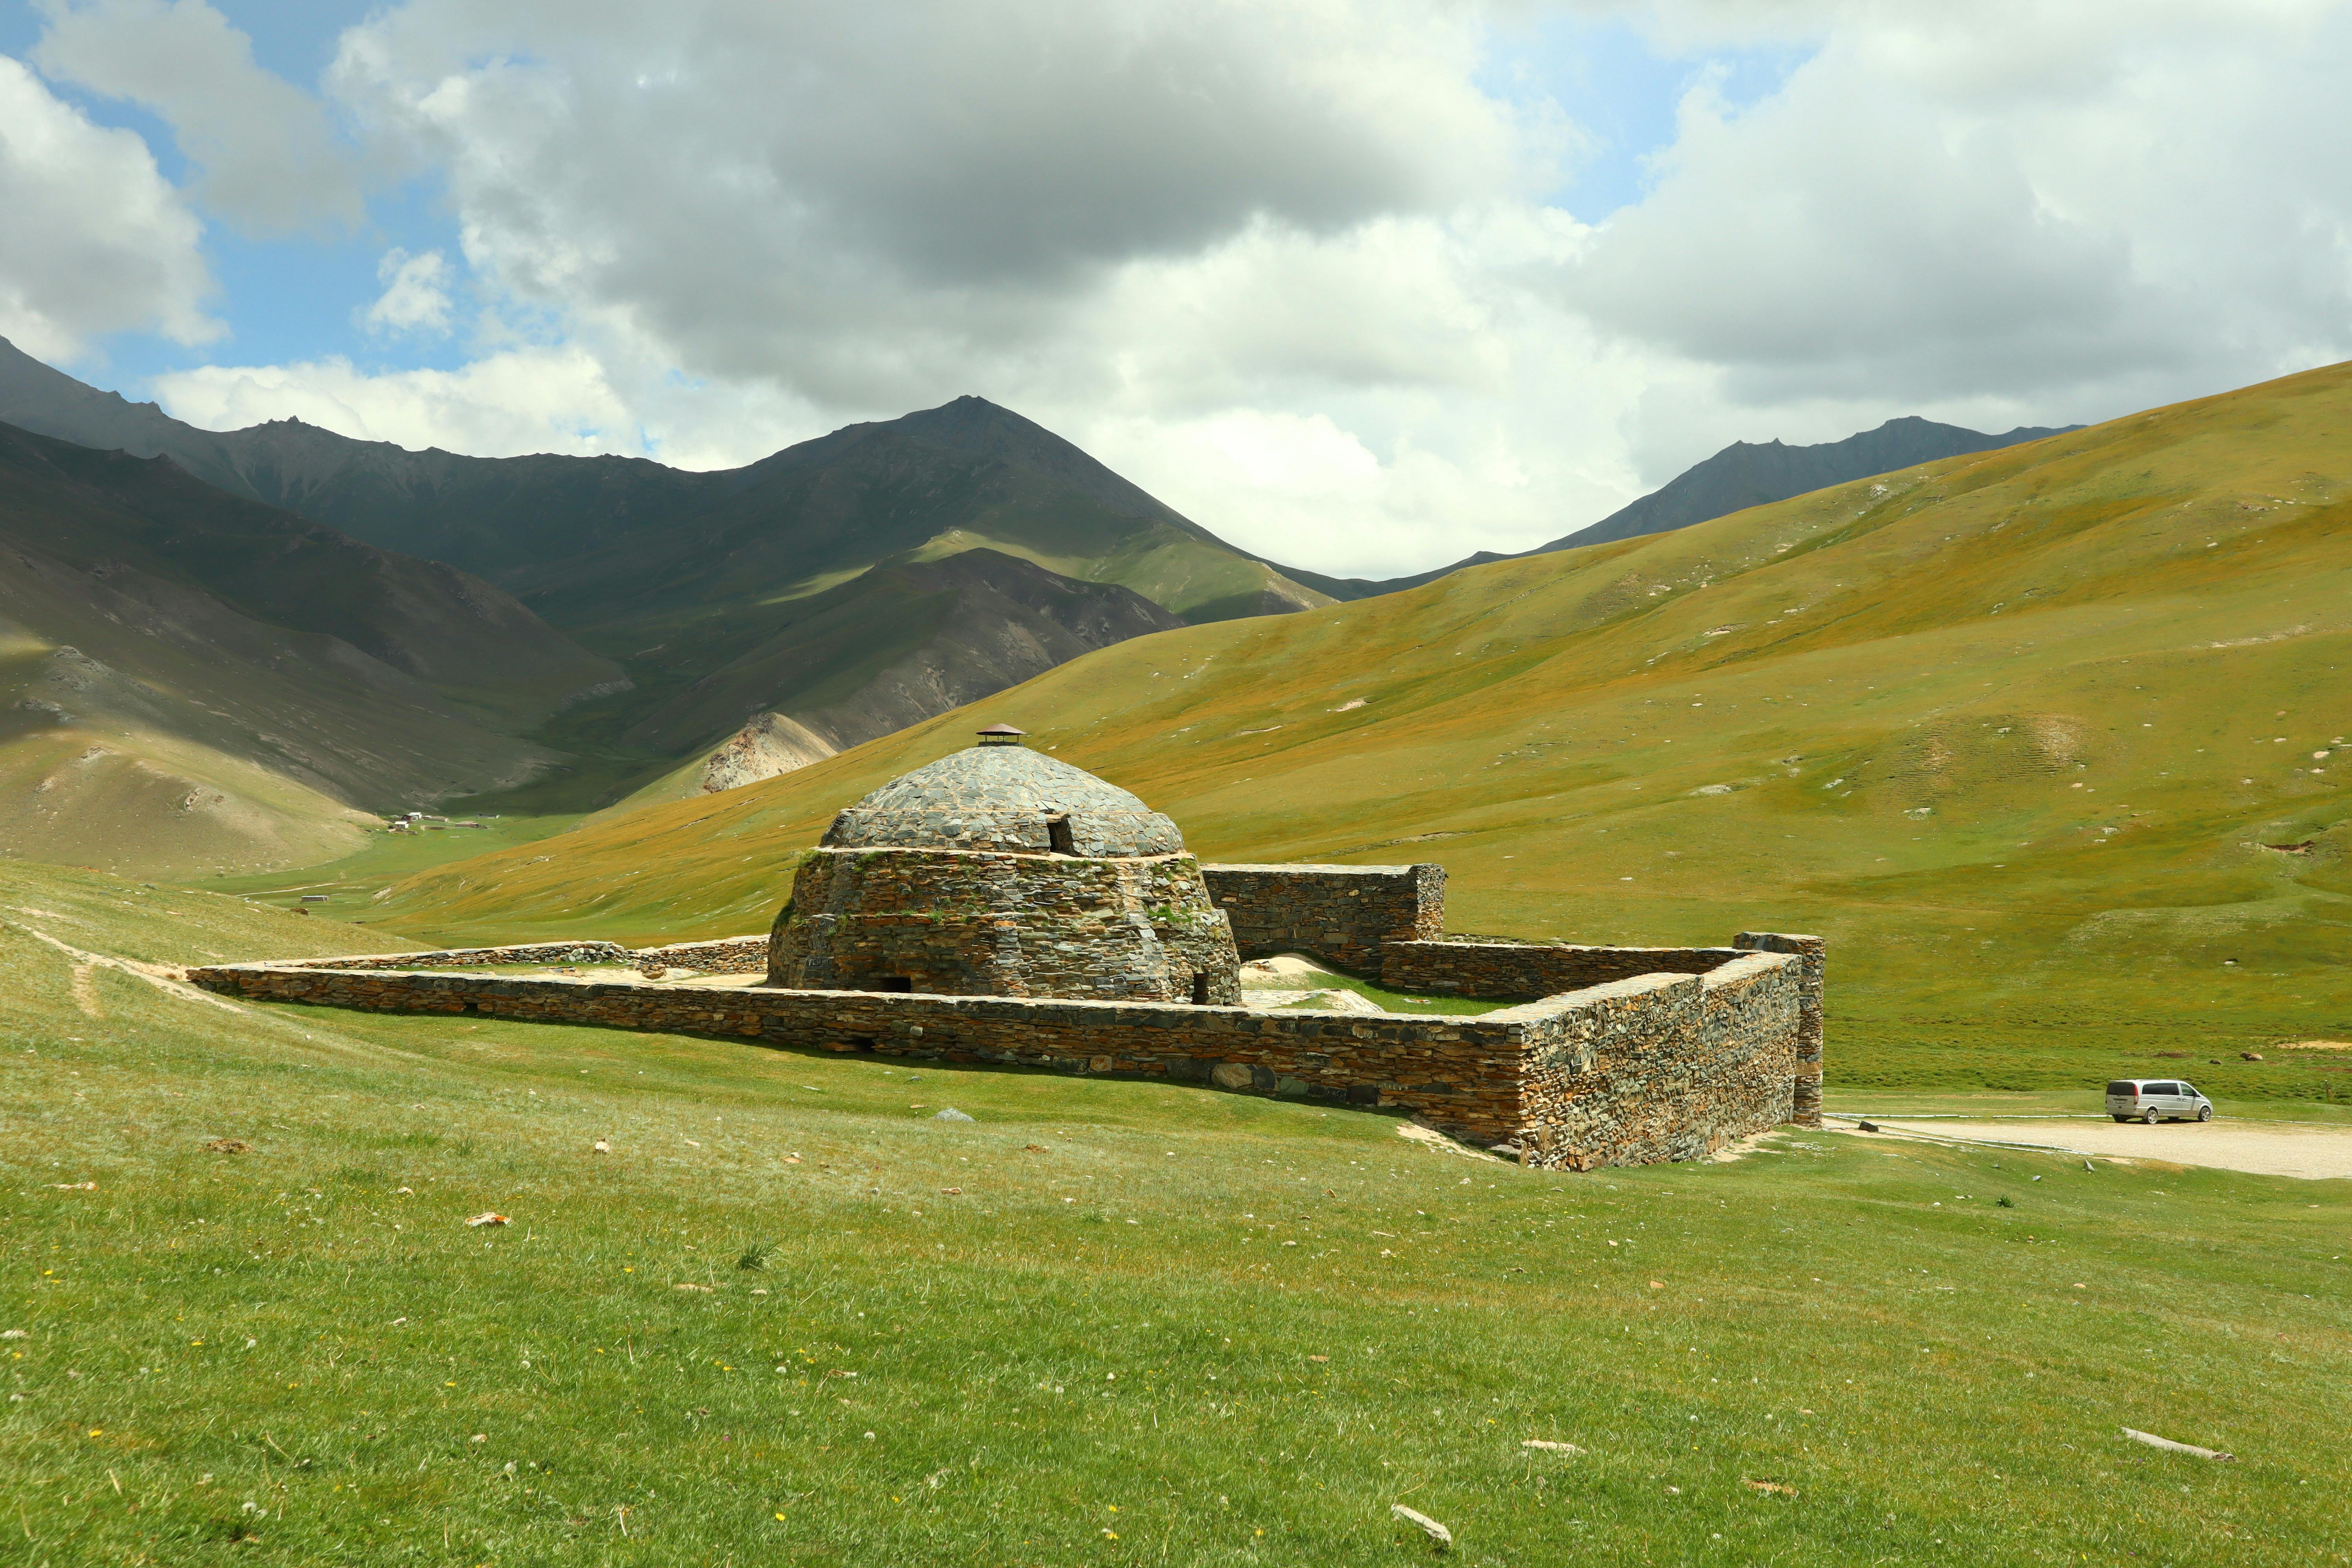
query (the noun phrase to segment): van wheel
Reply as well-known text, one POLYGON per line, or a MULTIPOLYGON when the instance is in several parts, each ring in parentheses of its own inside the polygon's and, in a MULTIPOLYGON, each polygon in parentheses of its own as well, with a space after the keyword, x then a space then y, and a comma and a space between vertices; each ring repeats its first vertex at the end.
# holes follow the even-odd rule
POLYGON ((2141 1119, 2144 1124, 2151 1126, 2156 1125, 2161 1119, 2157 1110, 2150 1108, 2143 1112, 2141 1119))
POLYGON ((2211 1106, 2208 1105, 2200 1107, 2198 1116, 2198 1121, 2201 1122, 2210 1122, 2213 1114, 2211 1106))

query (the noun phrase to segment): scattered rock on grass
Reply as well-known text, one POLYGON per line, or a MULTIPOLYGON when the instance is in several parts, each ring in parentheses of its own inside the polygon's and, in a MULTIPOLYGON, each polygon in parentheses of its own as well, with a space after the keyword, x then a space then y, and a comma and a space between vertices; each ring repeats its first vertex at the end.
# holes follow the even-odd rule
POLYGON ((959 1122, 970 1122, 975 1121, 972 1117, 951 1107, 937 1111, 930 1120, 959 1122))
POLYGON ((509 1223, 508 1217, 490 1210, 468 1218, 465 1223, 469 1227, 501 1226, 509 1223))
POLYGON ((244 1141, 233 1138, 218 1138, 207 1142, 203 1146, 206 1152, 227 1154, 237 1154, 250 1152, 250 1145, 244 1141))
POLYGON ((2235 1456, 2230 1453, 2179 1442, 2132 1428, 2121 1428, 2126 1437, 2148 1446, 2210 1460, 2235 1462, 2235 1456))
POLYGON ((1586 1451, 1575 1445, 1560 1441, 1530 1438, 1523 1441, 1522 1447, 1570 1454, 1581 1454, 1586 1451))
POLYGON ((1391 1512, 1395 1516, 1415 1525, 1423 1531, 1442 1552, 1450 1547, 1454 1540, 1450 1530, 1444 1524, 1405 1505, 1391 1504, 1391 1512))

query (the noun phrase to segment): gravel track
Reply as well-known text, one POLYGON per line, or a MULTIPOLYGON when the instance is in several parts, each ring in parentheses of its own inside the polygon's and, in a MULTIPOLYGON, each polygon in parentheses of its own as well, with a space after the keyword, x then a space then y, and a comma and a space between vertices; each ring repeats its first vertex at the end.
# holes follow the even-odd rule
POLYGON ((2310 1179, 2352 1178, 2352 1128, 2291 1126, 2218 1119, 2211 1122, 2114 1123, 2111 1120, 2069 1119, 2063 1121, 1910 1121, 1876 1119, 1874 1124, 1895 1131, 1963 1141, 2026 1144, 2082 1151, 2105 1158, 2144 1157, 2170 1163, 2310 1179))

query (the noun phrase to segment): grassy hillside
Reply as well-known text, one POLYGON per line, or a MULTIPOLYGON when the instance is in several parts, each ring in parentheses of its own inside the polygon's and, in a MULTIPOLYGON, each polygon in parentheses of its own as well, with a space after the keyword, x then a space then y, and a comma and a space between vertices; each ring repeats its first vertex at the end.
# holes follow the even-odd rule
POLYGON ((1302 578, 1338 599, 1349 600, 1418 587, 1471 565, 1614 542, 1672 530, 1851 481, 1968 453, 1986 451, 2063 433, 2058 428, 2021 426, 1996 436, 1906 416, 1838 441, 1790 447, 1776 439, 1766 443, 1736 442, 1612 514, 1534 549, 1507 556, 1485 551, 1430 571, 1389 580, 1302 578))
POLYGON ((130 964, 351 945, 351 931, 224 899, 13 865, 0 868, 0 1111, 7 1191, 0 1449, 25 1563, 1329 1563, 1426 1560, 1429 1544, 1389 1510, 1402 1502, 1447 1523, 1465 1563, 2324 1563, 2351 1528, 2352 1462, 2333 1437, 2352 1387, 2344 1185, 1798 1135, 1734 1163, 1560 1176, 1447 1154, 1401 1139, 1387 1117, 1185 1089, 777 1052, 734 1041, 238 1005, 162 989, 130 964), (2218 1466, 2126 1442, 2125 1426, 2235 1452, 2218 1466))
POLYGON ((1475 569, 1413 592, 1278 618, 1191 628, 1118 645, 961 712, 757 787, 593 823, 542 845, 417 877, 377 907, 391 928, 436 939, 558 931, 683 937, 763 928, 783 891, 780 867, 848 800, 1000 719, 1172 813, 1208 857, 1445 863, 1456 929, 1613 942, 1719 941, 1740 928, 1822 931, 1831 939, 1833 1081, 2039 1087, 2187 1051, 2224 1091, 2352 1099, 2331 1053, 2238 1052, 2352 1029, 2352 982, 2341 962, 2352 908, 2345 687, 2352 643, 2352 367, 2338 366, 1994 453, 1957 458, 1655 536, 1475 569))

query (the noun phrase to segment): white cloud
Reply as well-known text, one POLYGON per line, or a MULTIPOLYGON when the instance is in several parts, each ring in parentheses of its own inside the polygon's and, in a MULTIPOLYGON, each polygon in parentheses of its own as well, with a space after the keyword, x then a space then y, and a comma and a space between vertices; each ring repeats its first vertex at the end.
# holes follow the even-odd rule
POLYGON ((40 0, 48 24, 33 57, 46 75, 151 109, 171 124, 184 154, 203 170, 196 192, 206 205, 245 232, 266 236, 356 222, 363 216, 354 163, 320 101, 257 66, 248 38, 204 0, 40 0))
POLYGON ((1330 237, 1391 214, 1440 212, 1514 186, 1528 153, 1509 114, 1470 84, 1477 38, 1471 20, 1410 5, 1106 5, 1088 0, 823 7, 709 0, 655 8, 613 3, 478 6, 420 0, 347 34, 332 80, 363 122, 446 168, 474 271, 524 300, 562 309, 619 310, 694 374, 770 379, 833 406, 904 407, 997 360, 1051 350, 1107 276, 1135 261, 1194 256, 1261 225, 1330 237))
MULTIPOLYGON (((1207 525, 1263 553, 1331 572, 1396 573, 1568 533, 1733 439, 1830 440, 1909 412, 1987 428, 2099 417, 2352 353, 2352 125, 2338 106, 2352 56, 2352 10, 2314 0, 1997 0, 1955 8, 1857 0, 1673 0, 1613 7, 1692 68, 1673 143, 1655 157, 1646 195, 1595 227, 1543 203, 1557 163, 1602 144, 1578 128, 1580 87, 1542 102, 1536 64, 1498 71, 1476 1, 919 0, 891 6, 776 5, 770 0, 404 1, 345 33, 327 87, 375 159, 435 170, 457 221, 467 284, 494 323, 466 371, 362 374, 338 361, 170 377, 165 400, 205 424, 293 413, 356 434, 473 450, 640 450, 694 467, 742 462, 825 428, 980 393, 1056 428, 1207 525), (1717 51, 1758 45, 1788 50, 1768 89, 1714 68, 1717 51)), ((286 125, 332 146, 324 110, 264 85, 250 114, 227 101, 256 68, 202 0, 100 0, 56 22, 58 58, 214 135, 213 200, 228 168, 264 169, 286 125), (165 80, 121 37, 140 16, 169 23, 228 89, 165 80), (78 17, 112 44, 58 44, 78 17)), ((450 330, 457 256, 410 241, 361 318, 385 337, 450 330)), ((297 170, 286 213, 338 211, 347 164, 297 170)))
POLYGON ((212 282, 200 251, 201 226, 159 174, 145 144, 132 132, 98 128, 77 110, 59 101, 20 62, 0 56, 0 331, 36 356, 64 361, 81 356, 95 335, 129 329, 152 329, 183 344, 208 341, 223 331, 202 309, 212 282))
POLYGON ((1819 49, 1768 100, 1735 113, 1704 84, 1691 93, 1655 193, 1615 219, 1563 281, 1567 299, 1612 330, 1723 373, 1733 402, 1765 408, 1811 396, 1921 405, 2000 399, 2023 413, 2102 415, 2352 353, 2352 126, 2339 101, 2352 47, 2352 12, 2307 5, 2084 4, 1813 8, 1829 25, 1819 49))
POLYGON ((452 303, 446 289, 452 271, 439 250, 414 256, 397 247, 387 252, 379 263, 378 277, 387 288, 366 311, 362 321, 371 331, 394 333, 418 331, 445 336, 449 331, 452 303))
POLYGON ((492 458, 542 452, 589 455, 637 448, 631 412, 614 394, 602 365, 582 349, 512 349, 489 354, 456 372, 416 370, 369 375, 339 358, 280 366, 205 368, 158 376, 152 382, 162 405, 174 416, 205 428, 230 429, 289 416, 358 439, 385 441, 414 449, 434 447, 492 458))

